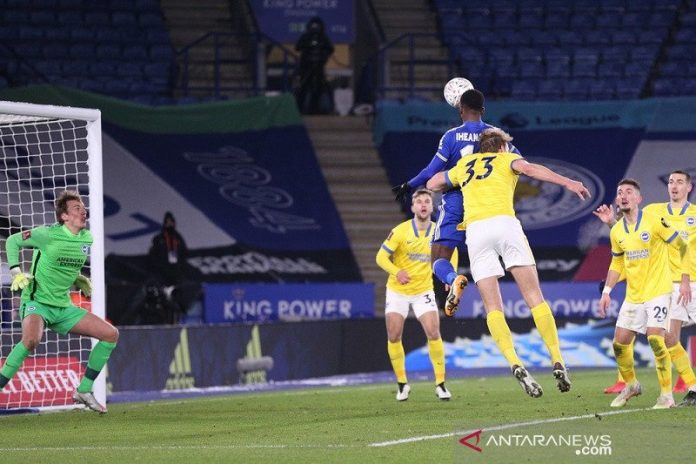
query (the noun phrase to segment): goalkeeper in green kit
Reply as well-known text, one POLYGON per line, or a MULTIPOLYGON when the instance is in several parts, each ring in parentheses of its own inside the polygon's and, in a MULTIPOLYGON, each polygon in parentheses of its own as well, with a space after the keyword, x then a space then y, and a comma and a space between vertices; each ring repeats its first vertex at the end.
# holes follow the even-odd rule
POLYGON ((74 401, 100 413, 106 413, 106 408, 97 401, 92 392, 92 384, 106 363, 117 342, 119 334, 117 329, 109 323, 83 309, 73 305, 69 296, 69 290, 74 284, 88 297, 91 293, 91 281, 79 273, 88 258, 93 239, 90 231, 86 229, 87 212, 78 192, 64 190, 55 201, 55 212, 58 223, 51 226, 43 226, 11 235, 6 242, 6 252, 12 278, 11 291, 22 290, 21 303, 19 314, 22 321, 22 340, 12 349, 0 371, 0 391, 9 382, 19 369, 25 359, 39 345, 45 327, 63 335, 68 333, 91 337, 99 340, 90 353, 85 374, 73 396, 74 401), (34 248, 30 273, 25 273, 20 269, 19 258, 20 248, 34 248))

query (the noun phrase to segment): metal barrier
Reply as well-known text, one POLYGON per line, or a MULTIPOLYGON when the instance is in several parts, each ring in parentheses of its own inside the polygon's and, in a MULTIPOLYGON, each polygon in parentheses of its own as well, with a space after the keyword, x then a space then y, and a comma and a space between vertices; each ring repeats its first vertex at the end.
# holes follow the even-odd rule
POLYGON ((292 81, 298 61, 298 55, 281 44, 262 33, 209 32, 177 51, 176 56, 180 71, 180 80, 177 86, 183 96, 189 96, 191 92, 208 93, 216 98, 220 97, 223 92, 239 93, 256 96, 269 90, 288 91, 292 90, 292 81), (191 76, 195 65, 192 61, 192 55, 203 47, 211 47, 211 41, 213 50, 212 71, 212 76, 202 76, 213 83, 209 85, 191 85, 191 76), (242 67, 247 66, 251 76, 250 85, 233 85, 228 82, 224 82, 221 77, 221 67, 225 64, 237 64, 242 67), (280 62, 269 62, 268 57, 277 50, 280 52, 280 62), (269 75, 278 78, 277 86, 269 89, 268 80, 269 75), (242 57, 234 57, 230 52, 234 51, 231 47, 241 48, 242 57))

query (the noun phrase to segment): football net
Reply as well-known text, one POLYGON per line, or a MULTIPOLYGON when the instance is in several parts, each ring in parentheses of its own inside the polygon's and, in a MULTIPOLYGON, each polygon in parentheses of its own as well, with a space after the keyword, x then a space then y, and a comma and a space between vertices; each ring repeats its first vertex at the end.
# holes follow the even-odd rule
MULTIPOLYGON (((10 277, 5 250, 5 241, 9 235, 36 227, 55 223, 54 200, 60 192, 67 189, 79 191, 88 210, 88 226, 95 237, 89 258, 82 273, 91 277, 93 285, 91 302, 84 298, 77 292, 71 294, 74 303, 104 318, 105 305, 103 259, 103 199, 101 169, 101 124, 99 111, 76 108, 6 102, 0 101, 0 275, 2 283, 0 297, 0 364, 3 364, 12 347, 21 341, 21 322, 19 318, 20 292, 10 293, 10 277)), ((46 329, 39 347, 25 361, 22 367, 0 394, 0 410, 73 408, 72 395, 84 373, 89 353, 96 340, 72 335, 62 336, 46 329)), ((94 384, 95 397, 104 404, 105 399, 105 381, 103 373, 94 384)), ((20 256, 22 270, 29 273, 33 250, 23 249, 20 256)))

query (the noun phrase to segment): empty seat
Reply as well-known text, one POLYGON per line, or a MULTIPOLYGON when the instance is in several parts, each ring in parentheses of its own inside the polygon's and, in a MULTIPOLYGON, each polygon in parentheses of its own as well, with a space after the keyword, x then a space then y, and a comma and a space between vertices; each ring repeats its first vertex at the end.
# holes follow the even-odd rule
POLYGON ((123 57, 129 60, 144 61, 148 59, 148 53, 146 47, 143 45, 132 45, 124 47, 123 52, 123 57))
POLYGON ((606 48, 601 51, 601 59, 604 61, 628 61, 630 47, 626 46, 612 46, 606 48))
POLYGON ((650 29, 644 30, 638 35, 638 40, 640 44, 650 44, 657 45, 661 44, 665 40, 667 35, 665 30, 655 30, 650 29))
POLYGON ((584 34, 581 32, 570 30, 562 30, 564 31, 559 31, 556 35, 559 46, 573 46, 582 45, 584 42, 584 34))
POLYGON ((590 77, 595 78, 597 70, 597 65, 592 62, 588 62, 580 61, 574 63, 572 67, 572 75, 574 78, 583 77, 590 77))
POLYGON ((639 29, 645 26, 648 19, 648 14, 644 12, 628 12, 622 16, 621 23, 622 27, 630 29, 639 29))
POLYGON ((667 50, 667 55, 670 60, 680 60, 685 61, 692 60, 696 57, 696 53, 694 53, 694 47, 689 45, 674 45, 667 50))
POLYGON ((97 46, 96 51, 96 58, 100 60, 119 60, 122 56, 121 51, 121 47, 114 43, 106 43, 97 46))
POLYGON ((657 28, 668 27, 672 25, 674 21, 675 17, 674 12, 670 11, 662 11, 658 12, 652 13, 647 22, 647 26, 651 28, 657 28))
POLYGON ((545 70, 543 65, 539 62, 529 62, 520 64, 518 70, 518 76, 523 79, 537 78, 540 79, 545 76, 545 70))
POLYGON ((580 29, 591 29, 595 27, 595 15, 590 13, 584 12, 577 12, 571 16, 569 24, 571 28, 575 30, 580 29))
POLYGON ((619 99, 634 99, 639 98, 644 84, 644 80, 638 79, 629 78, 625 79, 619 80, 616 83, 616 94, 619 99))
POLYGON ((568 13, 551 13, 546 16, 544 23, 547 29, 558 29, 567 28, 569 23, 569 17, 568 13))
POLYGON ((125 62, 127 63, 122 63, 117 67, 116 71, 118 76, 136 78, 142 78, 142 70, 141 66, 135 63, 129 63, 125 62))
POLYGON ((597 50, 593 48, 585 47, 577 48, 573 51, 573 59, 575 63, 587 63, 596 64, 599 60, 599 56, 597 50))
POLYGON ((536 98, 536 88, 535 81, 523 80, 518 80, 513 82, 511 92, 511 98, 519 100, 532 100, 536 98))
POLYGON ((85 13, 85 24, 95 27, 106 27, 111 25, 110 18, 108 11, 89 11, 85 13))
POLYGON ((630 52, 630 57, 632 61, 653 62, 657 57, 658 52, 658 48, 654 46, 638 46, 632 48, 630 52))
POLYGON ((546 77, 549 79, 557 79, 568 78, 570 75, 570 70, 571 68, 569 62, 558 61, 546 62, 546 77))
POLYGON ((637 35, 633 31, 623 30, 617 30, 611 32, 612 42, 614 44, 635 44, 637 41, 637 35))
POLYGON ((536 48, 528 47, 520 47, 515 51, 517 58, 517 62, 521 64, 524 63, 538 63, 542 62, 543 58, 540 50, 536 48))
POLYGON ((575 100, 579 100, 587 98, 589 91, 589 86, 588 82, 583 80, 572 79, 570 80, 563 81, 563 95, 565 99, 575 100))
POLYGON ((685 79, 679 78, 670 78, 664 77, 655 80, 653 84, 653 94, 656 96, 673 96, 682 94, 682 90, 685 85, 685 79))
POLYGON ((164 28, 164 24, 162 16, 158 13, 149 12, 145 12, 138 15, 138 24, 143 28, 164 28))
POLYGON ((556 80, 546 80, 540 82, 538 86, 537 93, 537 98, 541 100, 556 100, 560 99, 563 93, 562 82, 564 81, 556 80))
POLYGON ((666 77, 680 77, 688 74, 688 63, 680 61, 675 62, 667 62, 663 64, 660 68, 660 75, 666 77))
POLYGON ((62 27, 53 27, 49 28, 43 28, 43 35, 46 42, 49 43, 65 41, 69 41, 71 36, 71 29, 62 27))
POLYGON ((520 13, 517 24, 519 28, 524 29, 532 28, 537 29, 541 29, 544 25, 544 18, 542 14, 538 13, 520 13))
POLYGON ((33 11, 30 16, 30 23, 37 25, 52 25, 57 21, 52 11, 33 11))
POLYGON ((16 44, 14 47, 15 52, 20 56, 25 59, 30 59, 39 58, 43 56, 42 49, 40 42, 27 42, 25 43, 16 44))
POLYGON ((171 46, 161 45, 154 45, 150 47, 149 54, 151 59, 155 61, 172 61, 174 57, 174 52, 171 46))
POLYGON ((617 12, 606 12, 597 16, 596 21, 596 27, 599 28, 613 29, 619 24, 621 23, 621 15, 617 12))
POLYGON ((623 76, 623 69, 624 67, 622 63, 614 62, 604 62, 599 64, 597 71, 597 76, 599 79, 610 78, 617 78, 623 76))
POLYGON ((641 62, 630 62, 625 65, 624 72, 625 77, 637 77, 646 78, 650 72, 651 66, 641 62))
POLYGON ((138 23, 135 14, 129 11, 115 11, 111 16, 111 24, 118 27, 132 27, 137 26, 138 23))
POLYGON ((94 29, 90 28, 80 27, 76 27, 71 29, 70 34, 70 40, 74 42, 89 42, 94 41, 96 33, 94 29))
POLYGON ((113 78, 116 74, 116 63, 112 62, 99 61, 97 62, 90 63, 89 70, 90 75, 97 78, 105 78, 103 77, 113 78))
POLYGON ((588 94, 588 98, 595 100, 609 100, 615 98, 615 86, 613 80, 600 79, 592 82, 590 86, 588 94))
POLYGON ((675 43, 684 44, 691 44, 696 43, 696 29, 689 28, 687 29, 682 29, 676 32, 675 37, 675 43))
POLYGON ((90 44, 82 43, 84 44, 74 44, 69 47, 69 54, 71 58, 76 59, 83 59, 87 60, 95 58, 96 54, 94 45, 90 44))
POLYGON ((585 32, 584 37, 584 43, 587 45, 597 46, 600 45, 606 45, 611 43, 611 36, 609 31, 601 30, 590 30, 585 32))

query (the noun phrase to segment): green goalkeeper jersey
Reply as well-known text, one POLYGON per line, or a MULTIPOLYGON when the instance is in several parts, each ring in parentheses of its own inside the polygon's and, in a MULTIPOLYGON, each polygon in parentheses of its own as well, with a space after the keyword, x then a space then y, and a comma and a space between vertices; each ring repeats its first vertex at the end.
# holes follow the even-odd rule
POLYGON ((27 231, 11 235, 6 242, 6 250, 9 268, 19 266, 19 256, 20 248, 34 248, 30 272, 33 277, 29 284, 22 292, 22 301, 36 301, 50 306, 65 307, 71 304, 69 291, 89 256, 93 238, 91 232, 85 228, 77 234, 73 234, 66 226, 59 224, 49 226, 43 226, 27 231))

